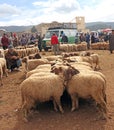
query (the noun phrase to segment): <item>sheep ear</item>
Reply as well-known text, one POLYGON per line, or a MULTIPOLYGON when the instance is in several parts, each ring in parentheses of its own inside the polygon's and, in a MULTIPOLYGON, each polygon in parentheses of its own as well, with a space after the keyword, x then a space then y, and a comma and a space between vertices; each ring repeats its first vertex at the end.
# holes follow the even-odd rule
POLYGON ((66 64, 67 66, 71 66, 67 61, 66 64))
POLYGON ((51 71, 49 71, 53 73, 55 70, 55 68, 52 64, 51 71))
POLYGON ((77 74, 80 73, 79 70, 75 69, 77 68, 71 67, 71 74, 72 76, 77 74))
POLYGON ((51 66, 53 66, 57 63, 51 63, 51 66))
POLYGON ((73 75, 80 73, 79 70, 75 69, 73 72, 73 75))
POLYGON ((25 57, 22 59, 22 62, 27 63, 28 59, 29 58, 25 57))
POLYGON ((51 68, 51 71, 49 72, 54 73, 58 75, 59 74, 59 70, 56 68, 55 67, 51 68))
POLYGON ((59 67, 59 71, 61 74, 62 70, 62 67, 59 67))

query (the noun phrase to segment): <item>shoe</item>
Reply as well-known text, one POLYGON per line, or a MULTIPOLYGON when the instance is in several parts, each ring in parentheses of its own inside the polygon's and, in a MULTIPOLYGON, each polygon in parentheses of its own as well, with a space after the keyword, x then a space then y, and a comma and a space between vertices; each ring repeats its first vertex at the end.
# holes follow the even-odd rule
POLYGON ((15 70, 20 72, 22 71, 18 68, 15 70))
POLYGON ((12 72, 11 69, 8 69, 8 73, 12 72))

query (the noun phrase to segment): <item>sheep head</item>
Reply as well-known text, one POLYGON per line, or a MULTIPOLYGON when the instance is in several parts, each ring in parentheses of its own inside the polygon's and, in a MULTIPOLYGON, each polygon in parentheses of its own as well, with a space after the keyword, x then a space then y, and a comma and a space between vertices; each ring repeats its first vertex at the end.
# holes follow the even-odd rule
POLYGON ((73 75, 75 75, 79 73, 79 71, 70 65, 68 64, 66 65, 58 66, 54 66, 51 68, 51 72, 56 74, 59 75, 63 75, 64 79, 66 80, 70 80, 71 79, 73 75))

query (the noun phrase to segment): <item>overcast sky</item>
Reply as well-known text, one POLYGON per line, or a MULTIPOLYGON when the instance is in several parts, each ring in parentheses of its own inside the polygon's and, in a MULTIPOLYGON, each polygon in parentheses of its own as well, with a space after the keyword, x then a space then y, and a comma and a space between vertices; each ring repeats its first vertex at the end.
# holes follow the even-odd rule
POLYGON ((5 26, 16 25, 20 26, 21 25, 35 25, 39 24, 43 22, 44 23, 48 22, 49 23, 53 21, 64 22, 75 22, 75 17, 78 16, 84 16, 85 18, 85 22, 100 22, 98 21, 107 22, 114 22, 114 0, 0 0, 0 26, 5 26))

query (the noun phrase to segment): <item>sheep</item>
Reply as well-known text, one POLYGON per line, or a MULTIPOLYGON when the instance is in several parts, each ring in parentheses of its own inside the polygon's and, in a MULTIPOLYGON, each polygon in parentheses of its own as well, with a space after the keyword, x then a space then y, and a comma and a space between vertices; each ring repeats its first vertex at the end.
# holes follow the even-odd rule
MULTIPOLYGON (((33 74, 40 73, 41 72, 45 73, 50 72, 50 69, 46 68, 44 69, 35 69, 28 72, 27 71, 26 78, 27 78, 31 76, 33 74)), ((50 68, 51 68, 51 67, 50 66, 50 68)))
POLYGON ((23 81, 20 86, 21 90, 22 102, 21 108, 24 114, 24 118, 27 119, 28 117, 28 115, 32 106, 37 102, 43 102, 48 101, 52 99, 53 101, 54 106, 54 110, 57 111, 57 106, 58 106, 61 113, 63 113, 64 112, 62 107, 61 104, 61 97, 63 93, 64 89, 63 83, 63 79, 59 76, 52 73, 48 74, 50 75, 40 76, 32 76, 32 75, 28 78, 23 81))
POLYGON ((99 55, 94 53, 95 54, 91 54, 90 56, 92 59, 92 64, 96 64, 95 65, 94 69, 96 70, 97 69, 101 69, 100 65, 99 62, 100 64, 99 59, 99 55))
POLYGON ((48 61, 52 61, 60 59, 62 59, 62 56, 61 55, 57 56, 53 55, 55 56, 51 55, 53 56, 45 56, 44 58, 48 60, 48 61))
POLYGON ((7 75, 6 76, 7 78, 8 74, 6 62, 6 59, 4 58, 0 58, 0 63, 2 67, 3 74, 7 75))
POLYGON ((49 64, 49 61, 48 60, 43 58, 39 59, 28 59, 28 57, 24 57, 22 60, 23 63, 24 61, 25 65, 25 69, 26 71, 35 69, 38 65, 47 64, 49 64))
POLYGON ((87 72, 89 73, 80 72, 75 74, 75 73, 72 72, 77 71, 73 68, 70 68, 70 71, 69 68, 65 69, 60 66, 60 68, 54 68, 56 69, 52 71, 56 73, 56 74, 63 73, 63 75, 67 92, 68 92, 71 97, 72 102, 72 106, 71 111, 73 111, 78 108, 78 98, 80 97, 85 98, 92 97, 96 102, 99 106, 99 110, 100 110, 102 115, 101 116, 102 119, 106 119, 107 108, 106 103, 106 81, 105 76, 103 76, 102 72, 100 76, 100 72, 96 74, 96 71, 94 74, 94 70, 92 73, 87 72), (58 69, 58 73, 57 71, 58 69))
POLYGON ((51 64, 42 64, 44 65, 39 65, 35 68, 38 69, 43 69, 47 68, 51 69, 51 64))
POLYGON ((96 70, 97 69, 101 69, 101 68, 99 64, 99 55, 94 53, 94 54, 89 55, 91 56, 74 56, 65 58, 64 60, 67 60, 69 62, 77 62, 75 61, 80 62, 87 62, 91 64, 93 69, 96 70), (95 68, 94 65, 93 64, 95 64, 95 68))
POLYGON ((72 62, 68 64, 70 64, 70 65, 82 72, 94 71, 93 70, 91 64, 90 64, 86 62, 72 62))
POLYGON ((5 54, 3 49, 1 47, 0 49, 0 58, 5 58, 5 54))
POLYGON ((1 87, 3 84, 2 77, 3 79, 3 74, 5 74, 7 78, 8 75, 7 70, 6 62, 5 58, 0 58, 0 75, 1 85, 0 83, 1 87))
POLYGON ((36 54, 32 54, 27 57, 30 59, 41 59, 41 57, 39 53, 34 53, 36 54))
POLYGON ((34 69, 26 73, 26 78, 27 78, 33 74, 42 72, 45 73, 50 72, 51 68, 51 64, 43 64, 45 65, 40 65, 38 66, 34 69))
POLYGON ((0 63, 0 79, 1 83, 0 86, 4 85, 3 84, 3 80, 2 82, 3 73, 2 66, 0 63))

